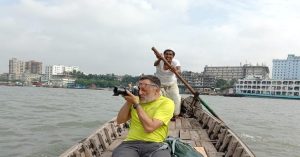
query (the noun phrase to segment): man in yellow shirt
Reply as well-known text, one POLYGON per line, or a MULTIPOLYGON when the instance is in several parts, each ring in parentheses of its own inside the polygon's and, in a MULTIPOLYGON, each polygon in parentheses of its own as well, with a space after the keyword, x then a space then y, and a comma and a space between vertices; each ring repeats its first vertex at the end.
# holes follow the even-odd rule
POLYGON ((130 119, 130 127, 127 138, 114 150, 112 156, 115 157, 170 157, 170 151, 163 142, 168 134, 168 124, 173 115, 174 109, 174 103, 171 99, 164 97, 160 95, 160 88, 161 84, 159 79, 157 77, 150 75, 145 75, 140 78, 138 83, 139 91, 139 97, 134 96, 133 94, 127 91, 128 96, 124 96, 126 101, 120 110, 117 117, 117 123, 120 124, 126 122, 130 119))

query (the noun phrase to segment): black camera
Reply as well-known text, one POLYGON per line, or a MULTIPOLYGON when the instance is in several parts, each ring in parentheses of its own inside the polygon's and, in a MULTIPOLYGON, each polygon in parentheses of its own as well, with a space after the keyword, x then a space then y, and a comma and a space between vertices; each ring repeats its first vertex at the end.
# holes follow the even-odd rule
POLYGON ((138 88, 134 87, 130 89, 128 89, 123 87, 117 88, 119 87, 114 87, 113 92, 114 93, 113 96, 120 96, 118 95, 126 96, 128 95, 126 91, 127 90, 133 94, 133 95, 138 96, 139 92, 138 88))

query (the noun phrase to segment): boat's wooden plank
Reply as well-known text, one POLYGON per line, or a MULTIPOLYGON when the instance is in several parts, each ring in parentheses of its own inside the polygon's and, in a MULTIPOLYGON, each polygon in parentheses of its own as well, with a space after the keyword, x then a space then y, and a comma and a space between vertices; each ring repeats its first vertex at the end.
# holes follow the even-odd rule
POLYGON ((194 114, 194 116, 197 117, 195 118, 199 120, 202 119, 203 114, 202 109, 197 109, 194 114))
POLYGON ((169 124, 169 130, 171 130, 175 129, 175 124, 176 126, 175 121, 170 121, 169 124))
POLYGON ((107 139, 108 144, 109 146, 112 142, 112 141, 116 139, 116 137, 115 137, 111 128, 112 127, 108 125, 108 126, 105 127, 104 130, 105 135, 107 139))
POLYGON ((209 152, 207 153, 209 157, 224 157, 224 154, 226 153, 220 152, 209 152))
POLYGON ((207 153, 212 152, 213 153, 217 152, 217 151, 213 144, 209 141, 201 141, 201 144, 205 149, 207 153))
POLYGON ((191 139, 190 133, 189 130, 185 129, 180 129, 179 135, 180 133, 180 138, 183 140, 187 140, 191 139))
POLYGON ((228 146, 227 153, 226 152, 225 157, 231 157, 233 155, 234 151, 235 150, 238 143, 233 137, 228 146))
POLYGON ((86 141, 87 142, 83 143, 83 146, 85 157, 93 157, 92 152, 89 148, 88 144, 89 145, 90 144, 86 141))
POLYGON ((197 147, 202 147, 201 140, 200 142, 200 137, 198 133, 198 131, 194 130, 190 130, 191 139, 194 140, 197 147))
POLYGON ((243 151, 243 147, 239 145, 239 147, 238 145, 234 152, 232 157, 240 157, 243 151))
POLYGON ((95 136, 90 139, 93 149, 95 152, 96 157, 100 157, 101 156, 101 152, 103 152, 102 146, 96 134, 95 136))
POLYGON ((225 150, 232 138, 232 135, 231 134, 227 134, 225 137, 223 142, 220 148, 219 149, 220 152, 223 152, 225 150))
POLYGON ((198 130, 198 134, 199 136, 201 141, 209 141, 210 140, 205 130, 204 129, 200 129, 198 130))
POLYGON ((167 135, 174 137, 179 137, 179 130, 177 129, 173 130, 169 130, 169 134, 167 135))
POLYGON ((189 130, 190 134, 192 140, 197 141, 201 140, 200 139, 200 137, 198 133, 198 130, 189 130))
POLYGON ((208 115, 204 114, 203 119, 202 128, 206 128, 210 118, 208 115))
POLYGON ((196 147, 196 145, 194 141, 192 140, 181 140, 193 147, 196 147))
POLYGON ((174 128, 178 129, 181 129, 182 128, 181 123, 181 118, 176 118, 176 127, 174 128))
POLYGON ((81 152, 80 154, 79 150, 77 150, 73 153, 75 153, 75 157, 81 157, 81 152))
POLYGON ((207 157, 207 155, 205 151, 204 147, 194 147, 197 151, 203 155, 203 157, 207 157))
POLYGON ((224 139, 227 132, 226 129, 221 129, 220 134, 218 134, 218 140, 216 144, 216 149, 219 150, 219 148, 220 148, 222 144, 224 139))
POLYGON ((217 139, 218 135, 218 133, 219 133, 221 128, 221 124, 217 123, 216 124, 211 135, 210 134, 210 139, 215 140, 213 139, 217 139))
POLYGON ((102 149, 105 150, 109 147, 107 146, 109 146, 108 141, 103 130, 102 130, 98 132, 97 135, 102 146, 102 149))
POLYGON ((210 121, 208 125, 209 128, 207 132, 209 136, 210 136, 216 124, 216 120, 215 122, 213 119, 210 119, 210 121))
POLYGON ((192 127, 188 119, 186 118, 182 118, 181 121, 182 119, 182 124, 181 124, 183 129, 187 129, 192 128, 192 127))
POLYGON ((123 139, 119 139, 115 140, 108 148, 107 151, 112 151, 119 145, 123 142, 123 139))
POLYGON ((201 126, 199 122, 197 120, 193 118, 189 118, 189 121, 193 129, 197 129, 202 127, 201 126))
POLYGON ((250 157, 250 156, 244 149, 241 155, 241 157, 250 157))
POLYGON ((112 152, 111 151, 107 151, 103 153, 101 157, 112 157, 112 152))

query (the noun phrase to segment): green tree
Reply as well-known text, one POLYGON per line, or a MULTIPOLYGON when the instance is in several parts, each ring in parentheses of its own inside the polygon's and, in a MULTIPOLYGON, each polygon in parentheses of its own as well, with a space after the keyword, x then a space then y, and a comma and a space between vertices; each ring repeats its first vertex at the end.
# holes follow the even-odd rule
POLYGON ((233 79, 229 81, 227 81, 223 79, 217 79, 216 86, 216 87, 221 89, 222 90, 229 89, 227 88, 232 88, 233 86, 237 81, 237 79, 233 79))

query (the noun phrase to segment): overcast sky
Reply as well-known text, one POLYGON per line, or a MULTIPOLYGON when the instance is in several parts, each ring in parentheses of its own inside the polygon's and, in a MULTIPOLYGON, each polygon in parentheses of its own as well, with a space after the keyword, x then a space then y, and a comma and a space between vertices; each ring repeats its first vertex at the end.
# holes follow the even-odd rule
POLYGON ((138 75, 142 73, 151 74, 155 72, 153 63, 156 58, 150 48, 154 46, 161 52, 169 47, 177 53, 175 57, 182 63, 182 69, 201 73, 205 65, 212 66, 238 66, 246 63, 254 65, 263 64, 272 67, 272 59, 286 59, 288 54, 300 55, 300 0, 294 0, 169 0, 0 0, 0 73, 8 72, 8 60, 13 57, 25 61, 34 60, 43 62, 43 66, 48 65, 65 65, 70 66, 75 65, 80 67, 82 72, 96 74, 104 74, 108 73, 138 75))

